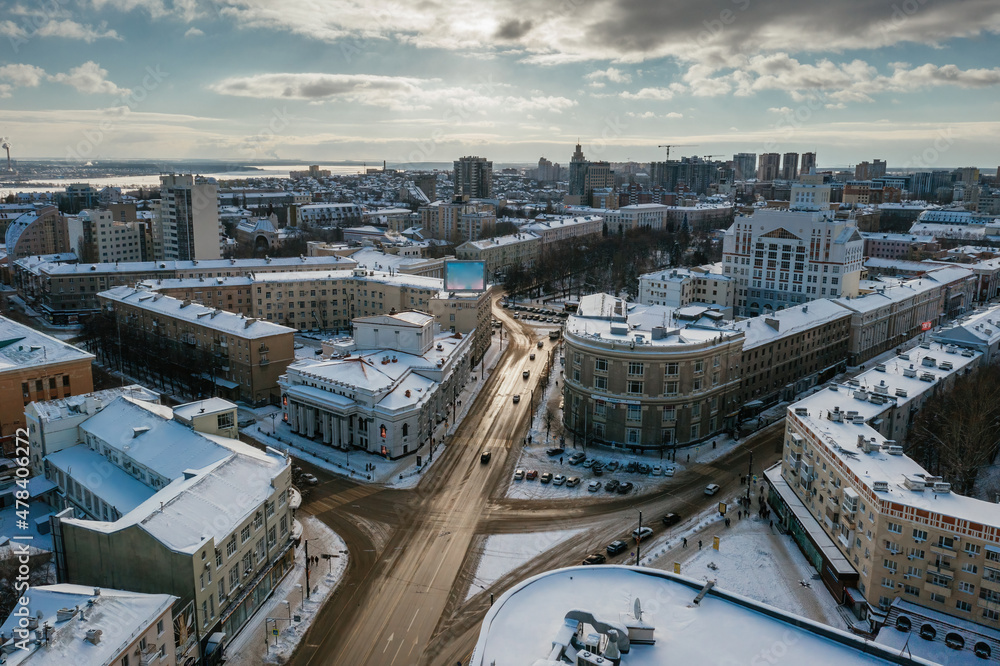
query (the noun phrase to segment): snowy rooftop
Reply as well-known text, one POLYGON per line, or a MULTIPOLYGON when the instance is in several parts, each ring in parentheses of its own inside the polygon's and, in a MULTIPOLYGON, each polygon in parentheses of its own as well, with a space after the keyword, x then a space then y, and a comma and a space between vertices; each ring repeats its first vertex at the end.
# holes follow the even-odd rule
POLYGON ((238 407, 233 403, 224 399, 216 397, 210 398, 180 405, 173 408, 174 415, 179 418, 189 420, 201 414, 212 414, 236 409, 238 407))
MULTIPOLYGON (((947 645, 943 639, 945 632, 938 628, 938 640, 916 639, 922 622, 917 622, 918 618, 927 618, 939 627, 954 627, 967 637, 971 635, 987 637, 993 641, 997 640, 996 632, 974 622, 940 612, 926 606, 911 603, 897 596, 892 602, 892 607, 899 608, 899 615, 909 616, 912 624, 910 631, 904 632, 888 624, 882 627, 874 639, 876 643, 901 653, 905 651, 918 657, 940 664, 976 663, 967 652, 955 650, 947 645)), ((970 649, 974 646, 967 641, 965 648, 970 649)))
POLYGON ((744 349, 752 348, 786 336, 795 334, 818 325, 831 322, 843 317, 850 316, 850 312, 836 302, 826 299, 816 299, 800 306, 794 306, 768 314, 754 317, 731 324, 738 330, 742 330, 745 334, 744 349))
MULTIPOLYGON (((851 310, 858 312, 870 312, 907 299, 912 297, 918 293, 940 288, 941 284, 938 280, 931 280, 929 274, 921 277, 895 283, 883 279, 882 284, 875 283, 873 286, 877 291, 854 298, 836 298, 835 302, 851 310)), ((966 271, 970 276, 972 271, 966 271)))
POLYGON ((519 233, 468 242, 471 245, 479 249, 512 245, 520 243, 536 242, 540 240, 539 236, 529 230, 519 233))
POLYGON ((0 372, 31 366, 37 366, 79 360, 94 359, 93 355, 48 335, 4 317, 0 316, 0 372))
POLYGON ((602 217, 595 215, 584 215, 586 216, 566 217, 559 217, 550 219, 540 216, 541 219, 536 218, 528 224, 524 225, 522 229, 529 232, 534 231, 544 231, 564 227, 575 226, 588 223, 602 221, 602 217))
MULTIPOLYGON (((904 484, 905 477, 922 479, 931 475, 909 456, 892 454, 881 447, 887 440, 868 423, 878 417, 887 409, 886 405, 875 403, 855 397, 860 387, 832 385, 792 405, 789 409, 789 418, 800 422, 821 441, 831 454, 882 502, 891 502, 984 525, 1000 525, 996 504, 948 492, 918 491, 908 489, 904 484), (854 411, 865 423, 855 423, 845 416, 839 421, 831 420, 830 413, 837 412, 843 413, 854 411), (858 446, 860 438, 874 441, 879 447, 877 451, 866 453, 858 446), (887 490, 874 491, 875 483, 887 483, 887 490), (801 415, 796 410, 806 410, 801 415)), ((892 379, 888 379, 889 395, 894 397, 895 387, 892 379)), ((918 376, 926 370, 934 374, 935 369, 918 365, 918 376)), ((939 377, 943 371, 938 368, 935 376, 939 377)))
MULTIPOLYGON (((598 620, 616 626, 631 623, 634 604, 639 599, 642 625, 653 628, 654 644, 633 644, 621 660, 622 666, 661 666, 665 664, 728 664, 765 662, 769 664, 919 664, 928 663, 898 656, 898 651, 883 650, 847 633, 715 588, 696 605, 694 601, 705 582, 657 570, 610 565, 597 567, 576 567, 546 572, 518 584, 498 599, 487 613, 469 666, 555 666, 566 662, 549 660, 555 645, 569 641, 577 622, 565 619, 568 612, 576 610, 592 613, 598 620)), ((587 622, 587 633, 597 631, 587 622)))
POLYGON ((980 361, 982 353, 959 349, 954 346, 932 342, 915 348, 877 364, 854 378, 860 386, 868 391, 885 389, 885 393, 889 398, 889 404, 904 405, 927 391, 933 390, 939 380, 957 372, 961 373, 968 366, 975 367, 980 361), (921 380, 920 375, 928 374, 935 377, 935 383, 921 380), (940 363, 950 363, 953 368, 949 370, 940 367, 940 363), (913 369, 917 376, 906 376, 914 374, 906 371, 913 369), (933 359, 934 365, 925 365, 933 359), (905 395, 897 393, 900 388, 905 395))
MULTIPOLYGON (((110 663, 170 608, 177 598, 166 594, 148 594, 67 584, 37 586, 30 591, 28 607, 33 617, 41 616, 39 631, 31 633, 37 637, 42 626, 47 623, 53 632, 46 647, 32 645, 30 650, 15 649, 6 659, 7 666, 65 666, 70 663, 79 666, 102 666, 110 663), (100 641, 96 645, 86 640, 87 632, 94 629, 101 631, 100 641), (59 621, 57 614, 60 609, 72 609, 75 614, 69 619, 59 621)), ((0 628, 0 633, 9 637, 18 625, 19 618, 11 614, 0 628)), ((168 647, 172 649, 172 641, 168 641, 168 647)), ((22 640, 19 635, 13 640, 22 640)))
POLYGON ((160 394, 136 384, 128 386, 97 391, 87 394, 72 396, 41 402, 32 403, 41 421, 52 421, 68 417, 87 413, 87 400, 97 401, 94 406, 108 404, 122 395, 127 395, 132 399, 155 403, 159 401, 160 394))
POLYGON ((992 345, 1000 340, 1000 305, 974 313, 953 322, 948 326, 935 332, 931 337, 945 341, 980 343, 985 343, 992 345))
POLYGON ((65 275, 117 272, 192 271, 209 273, 265 267, 269 269, 303 267, 313 270, 353 265, 353 261, 337 256, 302 256, 304 257, 228 259, 191 261, 166 260, 162 261, 74 264, 48 262, 20 263, 21 266, 37 273, 45 273, 51 275, 65 275))
POLYGON ((99 296, 115 302, 133 305, 153 313, 157 313, 210 329, 248 339, 252 339, 284 334, 293 335, 294 329, 263 320, 247 318, 242 315, 201 305, 196 303, 186 303, 182 300, 160 294, 145 288, 139 289, 127 286, 120 286, 100 293, 99 296))
POLYGON ((407 256, 388 253, 369 247, 365 247, 351 254, 351 259, 355 261, 359 268, 375 269, 379 271, 393 269, 397 270, 405 267, 427 263, 428 259, 421 257, 407 256))
POLYGON ((47 464, 78 480, 79 484, 88 490, 95 496, 124 515, 154 495, 156 491, 120 468, 110 464, 106 458, 84 444, 79 444, 46 456, 47 464))
POLYGON ((931 222, 918 222, 913 223, 910 228, 910 233, 921 236, 946 237, 985 237, 986 229, 985 225, 956 224, 951 224, 931 222))
POLYGON ((926 273, 937 269, 940 265, 926 262, 911 261, 896 259, 890 259, 871 257, 865 260, 865 264, 866 268, 875 269, 895 269, 895 272, 915 274, 922 273, 926 273))
MULTIPOLYGON (((711 342, 723 337, 731 337, 741 334, 730 322, 722 322, 720 313, 717 321, 702 316, 695 324, 680 317, 686 312, 666 306, 634 304, 608 294, 597 293, 581 297, 578 312, 566 320, 565 333, 600 342, 642 345, 671 346, 711 342)), ((704 307, 694 314, 703 315, 714 311, 704 307)))

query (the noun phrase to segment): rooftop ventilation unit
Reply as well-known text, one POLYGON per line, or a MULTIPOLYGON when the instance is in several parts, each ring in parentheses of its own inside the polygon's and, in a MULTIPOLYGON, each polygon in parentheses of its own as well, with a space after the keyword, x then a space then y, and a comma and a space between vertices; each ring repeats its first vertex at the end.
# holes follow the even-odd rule
POLYGON ((873 490, 876 492, 888 492, 889 488, 887 481, 873 481, 873 490))
POLYGON ((899 388, 895 389, 895 396, 905 398, 909 396, 908 395, 907 391, 904 389, 899 388))
POLYGON ((949 371, 954 369, 953 363, 950 361, 944 361, 939 364, 940 369, 949 371))
POLYGON ((936 380, 935 376, 931 373, 924 372, 920 375, 919 379, 922 381, 932 383, 936 380))
POLYGON ((934 492, 939 494, 950 493, 950 483, 944 482, 935 482, 932 487, 934 492))

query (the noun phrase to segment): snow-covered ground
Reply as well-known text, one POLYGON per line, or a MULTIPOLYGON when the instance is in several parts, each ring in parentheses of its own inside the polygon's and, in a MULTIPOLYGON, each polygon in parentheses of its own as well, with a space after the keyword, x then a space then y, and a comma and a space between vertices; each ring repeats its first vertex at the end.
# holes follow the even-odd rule
POLYGON ((529 533, 492 535, 486 538, 481 549, 479 562, 473 583, 469 588, 466 595, 466 600, 487 588, 500 578, 560 543, 583 531, 582 529, 529 533))
POLYGON ((303 601, 297 585, 304 585, 304 552, 297 553, 295 568, 282 581, 265 604, 227 647, 227 663, 231 666, 260 666, 264 664, 283 664, 287 661, 326 600, 339 583, 347 566, 346 544, 338 535, 312 515, 301 519, 304 535, 309 539, 310 555, 314 556, 324 553, 338 555, 328 560, 320 560, 318 565, 313 565, 310 571, 310 598, 303 601), (266 653, 262 650, 261 640, 266 634, 269 646, 266 653), (274 637, 271 632, 275 625, 276 618, 280 636, 274 637), (287 621, 290 613, 293 622, 287 621), (300 618, 299 622, 294 621, 295 616, 300 618))

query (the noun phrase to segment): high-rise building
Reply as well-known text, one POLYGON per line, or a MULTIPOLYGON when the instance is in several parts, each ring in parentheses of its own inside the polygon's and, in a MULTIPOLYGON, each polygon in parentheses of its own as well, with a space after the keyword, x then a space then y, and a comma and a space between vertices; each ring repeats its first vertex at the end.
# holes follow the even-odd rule
POLYGON ((757 173, 757 180, 765 182, 769 182, 778 178, 780 174, 780 154, 776 153, 765 153, 760 155, 757 173))
POLYGON ((795 180, 798 176, 798 165, 799 157, 798 153, 791 152, 783 154, 783 163, 781 171, 781 178, 785 180, 795 180))
POLYGON ((886 160, 874 159, 871 168, 871 178, 882 178, 886 176, 887 168, 886 160))
POLYGON ((754 153, 738 153, 733 156, 733 163, 736 180, 746 180, 754 178, 756 175, 757 155, 754 153))
POLYGON ((559 180, 561 168, 558 163, 554 163, 543 157, 539 158, 537 169, 535 172, 535 179, 542 182, 559 180))
POLYGON ((134 262, 143 260, 144 228, 135 222, 118 222, 109 210, 83 210, 79 216, 83 232, 83 243, 81 261, 89 263, 97 263, 134 262))
POLYGON ((209 180, 187 174, 169 174, 161 176, 161 198, 154 224, 154 245, 160 254, 156 259, 177 260, 208 260, 221 258, 221 231, 218 209, 218 187, 214 180, 209 180))
POLYGON ((886 174, 886 163, 884 160, 876 159, 871 162, 863 161, 857 164, 855 168, 855 180, 870 180, 876 178, 883 178, 886 174))
POLYGON ((816 167, 816 152, 808 152, 801 155, 800 175, 809 175, 816 167))
POLYGON ((593 205, 592 196, 594 189, 614 188, 614 175, 608 162, 591 162, 586 160, 580 144, 576 144, 576 148, 571 159, 569 170, 569 192, 565 203, 579 205, 593 205))
POLYGON ((456 196, 464 195, 473 198, 492 198, 492 182, 493 162, 477 156, 467 156, 454 161, 454 191, 456 196))

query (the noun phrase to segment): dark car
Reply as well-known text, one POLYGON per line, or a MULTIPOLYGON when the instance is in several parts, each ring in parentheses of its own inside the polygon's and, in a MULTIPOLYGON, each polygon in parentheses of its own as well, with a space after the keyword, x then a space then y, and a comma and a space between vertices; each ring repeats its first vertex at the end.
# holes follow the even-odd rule
POLYGON ((540 476, 540 483, 547 483, 551 482, 553 477, 552 473, 548 472, 543 472, 540 476))
POLYGON ((669 527, 676 524, 680 522, 681 518, 678 514, 674 513, 669 513, 663 516, 662 521, 665 526, 669 527))
POLYGON ((624 552, 629 549, 629 545, 625 542, 620 540, 616 540, 607 546, 606 550, 609 556, 614 556, 624 552))
POLYGON ((603 476, 604 467, 601 463, 596 463, 591 467, 592 471, 595 476, 603 476))
POLYGON ((633 461, 631 461, 626 465, 625 470, 628 473, 633 473, 636 471, 637 467, 637 463, 633 461))
POLYGON ((618 480, 612 479, 606 483, 604 487, 607 492, 615 492, 618 488, 620 484, 618 480))
POLYGON ((481 464, 486 464, 490 462, 491 458, 491 451, 487 450, 482 452, 480 459, 481 464))
POLYGON ((617 460, 613 460, 608 462, 604 469, 609 472, 614 472, 619 469, 620 464, 617 460))
POLYGON ((594 553, 589 556, 583 560, 582 565, 593 565, 604 564, 607 560, 606 556, 600 553, 594 553))
POLYGON ((634 487, 634 483, 626 481, 621 483, 618 487, 617 492, 620 494, 626 494, 630 492, 634 487))
POLYGON ((564 454, 565 450, 562 448, 555 447, 557 448, 550 448, 546 449, 547 455, 552 456, 560 456, 564 454))
POLYGON ((651 470, 651 466, 644 463, 640 463, 637 467, 638 473, 648 475, 651 470))

